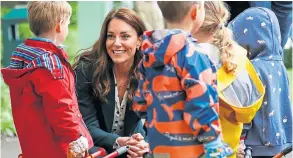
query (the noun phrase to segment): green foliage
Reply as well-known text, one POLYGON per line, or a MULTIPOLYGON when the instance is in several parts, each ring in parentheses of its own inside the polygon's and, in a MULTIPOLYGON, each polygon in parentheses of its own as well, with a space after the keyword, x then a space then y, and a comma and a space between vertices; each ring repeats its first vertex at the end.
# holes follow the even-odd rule
POLYGON ((70 20, 71 24, 69 25, 74 26, 78 25, 77 24, 77 2, 75 1, 70 1, 69 4, 71 5, 72 9, 72 15, 70 20))
POLYGON ((75 57, 78 50, 78 33, 76 27, 77 26, 73 26, 69 28, 69 32, 68 36, 65 41, 64 44, 65 45, 69 47, 66 50, 66 51, 68 54, 69 60, 72 65, 73 63, 74 57, 75 57))
POLYGON ((68 53, 69 60, 72 65, 74 58, 75 57, 77 52, 79 48, 78 47, 78 40, 77 23, 77 2, 75 1, 70 1, 69 4, 71 5, 72 9, 72 15, 70 21, 69 32, 68 36, 64 42, 64 45, 68 46, 67 50, 66 48, 66 52, 68 53))
POLYGON ((120 8, 121 4, 121 1, 114 1, 113 4, 113 9, 117 9, 120 8))
MULTIPOLYGON (((15 129, 11 112, 11 108, 10 99, 9 90, 8 86, 4 83, 2 76, 0 77, 1 91, 1 110, 0 117, 1 129, 1 133, 5 133, 6 134, 11 135, 16 133, 15 129)), ((1 18, 10 11, 10 8, 2 7, 1 8, 1 18)), ((2 31, 1 34, 0 39, 2 47, 1 48, 1 55, 3 50, 2 31)))
POLYGON ((12 135, 16 133, 15 129, 11 112, 11 106, 10 99, 9 90, 8 86, 4 83, 2 76, 0 79, 1 87, 1 111, 0 115, 1 121, 1 132, 4 133, 9 134, 7 135, 12 135))
POLYGON ((292 68, 292 47, 288 48, 290 49, 285 49, 284 52, 284 63, 287 69, 288 68, 292 68))
POLYGON ((29 28, 29 24, 26 22, 27 23, 22 23, 18 24, 19 35, 20 39, 25 39, 33 36, 33 34, 30 30, 29 28))
POLYGON ((1 7, 1 18, 10 11, 11 8, 3 7, 1 7))

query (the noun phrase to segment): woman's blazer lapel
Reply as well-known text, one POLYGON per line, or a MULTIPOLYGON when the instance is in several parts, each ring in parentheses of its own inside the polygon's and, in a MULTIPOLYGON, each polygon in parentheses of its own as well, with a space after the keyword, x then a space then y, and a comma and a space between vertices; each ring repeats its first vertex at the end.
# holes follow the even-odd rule
POLYGON ((104 116, 105 123, 107 130, 107 132, 111 132, 112 130, 113 121, 114 117, 115 107, 115 88, 114 81, 112 80, 110 81, 114 83, 111 83, 111 85, 110 90, 108 94, 106 95, 107 103, 102 104, 101 108, 104 116))
POLYGON ((132 102, 128 102, 127 107, 125 114, 124 125, 124 132, 125 136, 129 136, 135 133, 139 132, 139 130, 138 132, 136 128, 138 125, 139 122, 140 124, 140 120, 139 118, 132 109, 130 109, 131 104, 132 106, 132 102))

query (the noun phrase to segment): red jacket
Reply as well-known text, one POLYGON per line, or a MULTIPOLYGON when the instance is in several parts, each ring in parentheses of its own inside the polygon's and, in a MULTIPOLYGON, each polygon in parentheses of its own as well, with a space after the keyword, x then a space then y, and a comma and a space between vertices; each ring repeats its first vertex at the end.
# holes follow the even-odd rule
POLYGON ((84 123, 80 112, 78 108, 78 104, 75 89, 75 85, 74 72, 67 60, 67 56, 65 52, 57 47, 52 43, 43 39, 36 38, 26 40, 24 44, 19 45, 11 58, 11 66, 1 70, 5 82, 10 88, 11 103, 14 122, 19 139, 24 158, 65 158, 68 148, 69 143, 77 139, 82 135, 88 139, 90 149, 93 145, 93 141, 84 123), (20 67, 22 62, 23 68, 20 67))

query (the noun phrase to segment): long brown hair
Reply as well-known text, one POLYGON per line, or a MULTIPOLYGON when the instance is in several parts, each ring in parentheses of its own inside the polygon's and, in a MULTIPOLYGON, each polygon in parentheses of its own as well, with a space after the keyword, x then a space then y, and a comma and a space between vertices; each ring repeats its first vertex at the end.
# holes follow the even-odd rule
MULTIPOLYGON (((81 61, 86 61, 90 63, 90 66, 94 68, 94 71, 92 79, 92 83, 95 96, 99 98, 100 101, 107 102, 105 96, 109 93, 110 89, 110 80, 111 82, 110 74, 113 67, 113 62, 109 56, 106 50, 106 37, 108 29, 108 25, 111 20, 115 18, 122 20, 131 26, 136 30, 138 37, 142 36, 144 31, 146 31, 146 28, 143 22, 137 14, 132 10, 125 8, 118 9, 114 9, 109 12, 104 21, 101 29, 99 38, 89 50, 86 50, 75 58, 75 63, 73 64, 73 68, 76 68, 81 61)), ((137 89, 139 77, 138 71, 137 67, 142 57, 141 49, 137 50, 134 57, 134 62, 130 70, 129 75, 129 82, 130 86, 128 92, 128 101, 132 101, 133 96, 134 96, 137 89)))
POLYGON ((235 52, 232 51, 232 46, 233 42, 232 33, 230 29, 224 26, 228 23, 227 22, 230 17, 230 13, 228 10, 227 6, 224 2, 220 1, 206 1, 204 2, 205 12, 205 18, 203 23, 199 30, 201 32, 209 33, 213 33, 213 40, 212 44, 216 46, 220 51, 220 55, 221 61, 223 65, 228 72, 235 70, 237 66, 237 63, 233 62, 233 56, 235 52))

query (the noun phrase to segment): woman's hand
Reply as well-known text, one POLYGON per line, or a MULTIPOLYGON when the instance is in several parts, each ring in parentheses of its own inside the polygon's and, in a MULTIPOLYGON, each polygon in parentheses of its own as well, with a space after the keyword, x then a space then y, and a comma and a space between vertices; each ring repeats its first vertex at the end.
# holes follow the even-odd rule
POLYGON ((144 141, 144 137, 139 133, 132 135, 130 139, 127 141, 126 145, 128 145, 130 149, 129 148, 128 153, 129 155, 126 156, 129 158, 141 158, 145 152, 149 152, 149 144, 144 141))
POLYGON ((119 145, 119 146, 123 147, 121 146, 126 146, 126 142, 130 140, 132 138, 130 137, 119 137, 118 139, 117 137, 117 142, 119 145))

